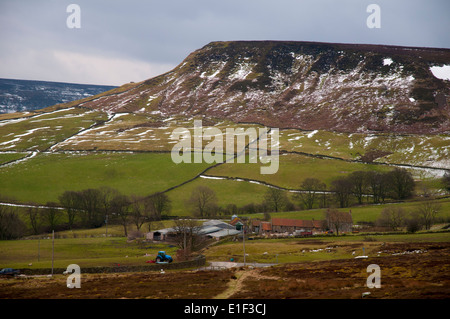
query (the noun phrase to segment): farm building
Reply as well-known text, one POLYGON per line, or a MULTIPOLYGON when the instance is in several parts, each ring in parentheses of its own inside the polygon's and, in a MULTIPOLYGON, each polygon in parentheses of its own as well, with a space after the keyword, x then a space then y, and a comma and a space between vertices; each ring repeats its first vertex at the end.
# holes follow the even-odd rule
POLYGON ((230 225, 234 226, 236 230, 241 230, 243 225, 244 225, 242 221, 235 215, 233 215, 232 218, 231 222, 230 220, 230 225))
POLYGON ((272 232, 277 233, 283 233, 288 232, 286 233, 303 232, 315 232, 323 230, 323 222, 316 220, 302 220, 292 219, 276 218, 272 218, 272 232))
POLYGON ((252 231, 255 233, 259 234, 263 234, 270 233, 272 230, 272 226, 271 222, 264 221, 258 220, 253 220, 252 223, 252 231))
MULTIPOLYGON (((239 234, 240 230, 236 230, 236 227, 230 224, 217 220, 210 220, 203 223, 204 224, 198 228, 197 234, 206 237, 219 239, 226 236, 239 234)), ((157 230, 146 234, 146 239, 150 240, 159 241, 170 241, 171 236, 175 236, 176 230, 173 228, 167 228, 165 229, 157 230)))
POLYGON ((340 212, 336 210, 332 210, 328 209, 326 214, 326 218, 325 223, 327 229, 331 230, 336 233, 343 232, 351 232, 353 227, 353 221, 351 211, 347 212, 340 212))
POLYGON ((310 233, 317 233, 329 230, 341 232, 351 232, 353 224, 351 212, 337 212, 327 213, 327 218, 324 220, 302 220, 296 219, 274 218, 269 222, 257 220, 252 220, 252 232, 263 235, 274 233, 301 233, 305 232, 310 233))
POLYGON ((146 233, 146 239, 150 240, 159 241, 165 241, 169 240, 170 235, 176 232, 175 231, 173 228, 167 228, 165 229, 157 230, 155 231, 146 233))

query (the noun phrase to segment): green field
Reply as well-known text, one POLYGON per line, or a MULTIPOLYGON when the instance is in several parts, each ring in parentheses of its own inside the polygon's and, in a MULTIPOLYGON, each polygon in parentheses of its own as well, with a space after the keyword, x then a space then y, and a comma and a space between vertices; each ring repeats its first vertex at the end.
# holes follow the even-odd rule
POLYGON ((248 159, 245 163, 226 163, 208 171, 208 175, 230 177, 235 178, 239 177, 262 181, 271 184, 290 189, 299 189, 303 180, 310 177, 316 178, 324 182, 329 186, 333 179, 347 175, 352 172, 360 170, 366 171, 370 170, 383 171, 388 171, 389 167, 372 164, 355 163, 330 159, 323 159, 307 156, 295 154, 283 154, 279 156, 279 170, 274 174, 268 174, 264 175, 260 173, 261 166, 266 166, 269 164, 255 163, 249 163, 248 159))
POLYGON ((13 153, 0 153, 0 165, 6 163, 20 159, 28 155, 26 154, 28 153, 15 152, 13 153))
MULTIPOLYGON (((175 255, 176 249, 164 244, 154 244, 150 243, 142 244, 135 242, 128 243, 126 238, 122 237, 115 238, 77 238, 55 239, 54 248, 54 268, 65 268, 70 264, 77 264, 82 267, 126 265, 136 265, 143 264, 147 261, 154 258, 159 250, 165 250, 167 254, 175 255)), ((0 268, 51 268, 52 263, 52 242, 51 235, 45 239, 35 240, 18 240, 0 241, 0 268)))
POLYGON ((239 207, 248 204, 253 203, 257 204, 262 202, 267 187, 260 185, 242 181, 220 180, 198 178, 196 180, 184 185, 179 188, 172 190, 167 193, 172 202, 172 215, 185 216, 193 214, 188 209, 185 203, 190 197, 195 188, 201 185, 206 186, 213 190, 216 194, 219 206, 226 207, 227 204, 234 204, 239 207))
POLYGON ((48 201, 57 201, 60 194, 67 190, 78 190, 108 186, 116 189, 127 195, 149 195, 155 192, 162 191, 179 184, 194 177, 206 168, 208 164, 184 163, 176 164, 171 161, 170 154, 166 153, 42 153, 31 159, 14 165, 0 168, 0 195, 24 202, 32 202, 44 204, 48 201))

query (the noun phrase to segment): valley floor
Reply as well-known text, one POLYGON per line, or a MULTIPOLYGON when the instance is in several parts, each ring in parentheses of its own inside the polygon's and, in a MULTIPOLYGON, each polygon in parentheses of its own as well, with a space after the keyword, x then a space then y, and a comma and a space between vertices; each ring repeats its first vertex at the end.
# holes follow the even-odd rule
POLYGON ((66 285, 67 277, 63 275, 30 277, 0 278, 0 299, 114 299, 118 298, 159 299, 358 299, 363 298, 390 299, 447 299, 450 295, 449 257, 450 253, 450 243, 446 242, 426 243, 420 242, 386 243, 382 250, 387 254, 382 257, 352 258, 311 262, 292 263, 264 268, 240 267, 221 270, 201 270, 108 274, 82 274, 80 289, 69 289, 66 285), (381 288, 367 288, 367 279, 370 274, 366 268, 373 263, 380 267, 381 288))

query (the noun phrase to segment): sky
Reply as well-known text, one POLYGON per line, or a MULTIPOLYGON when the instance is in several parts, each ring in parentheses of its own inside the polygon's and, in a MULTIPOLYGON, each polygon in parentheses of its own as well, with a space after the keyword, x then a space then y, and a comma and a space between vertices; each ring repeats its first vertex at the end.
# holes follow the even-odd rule
POLYGON ((6 78, 106 85, 118 85, 145 80, 171 70, 190 53, 213 41, 252 40, 277 40, 396 45, 403 46, 450 48, 450 0, 232 0, 68 0, 0 0, 0 78, 6 78), (379 16, 373 16, 378 12, 366 10, 371 3, 379 6, 379 16), (369 28, 367 19, 379 22, 379 27, 369 28), (80 11, 67 10, 70 4, 77 4, 80 11))

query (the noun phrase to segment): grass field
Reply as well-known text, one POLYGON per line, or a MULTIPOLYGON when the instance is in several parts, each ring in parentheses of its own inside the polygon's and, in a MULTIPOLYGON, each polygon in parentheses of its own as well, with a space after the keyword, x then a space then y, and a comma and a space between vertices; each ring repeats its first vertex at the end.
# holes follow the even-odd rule
POLYGON ((186 202, 190 197, 193 191, 199 186, 203 185, 213 190, 216 194, 219 206, 226 207, 227 204, 234 204, 238 207, 253 203, 261 203, 268 187, 243 181, 222 180, 199 178, 176 189, 172 190, 167 193, 172 202, 172 215, 185 216, 193 214, 188 209, 186 202))
POLYGON ((164 153, 74 153, 67 154, 58 153, 44 153, 26 161, 10 166, 0 168, 0 194, 24 202, 34 202, 43 204, 49 201, 57 201, 60 194, 67 190, 77 190, 107 186, 117 189, 127 195, 149 195, 155 192, 162 191, 192 178, 210 165, 206 164, 176 164, 171 161, 170 154, 164 153))
POLYGON ((387 171, 391 169, 385 166, 358 163, 354 163, 330 159, 322 159, 296 154, 284 154, 279 156, 279 170, 274 174, 270 174, 264 175, 260 173, 260 167, 268 164, 256 163, 250 163, 247 159, 245 163, 226 163, 216 167, 208 171, 208 175, 230 177, 236 178, 239 177, 263 181, 275 185, 290 189, 298 189, 305 178, 316 178, 324 182, 329 186, 332 180, 338 177, 344 176, 354 171, 362 170, 367 171, 371 170, 378 171, 387 171))
MULTIPOLYGON (((135 242, 128 243, 126 237, 115 237, 113 238, 77 238, 55 239, 54 250, 54 268, 65 268, 71 263, 77 264, 81 267, 108 266, 114 266, 118 264, 125 265, 136 265, 143 264, 147 261, 155 258, 159 250, 165 250, 168 255, 176 255, 176 248, 165 244, 156 244, 148 243, 142 244, 135 242)), ((15 268, 51 268, 52 256, 52 243, 51 236, 46 239, 34 240, 20 240, 0 241, 0 268, 4 268, 8 267, 15 268)))
POLYGON ((7 152, 8 153, 0 153, 0 165, 12 161, 17 160, 26 156, 27 154, 28 153, 16 152, 11 153, 7 152))

